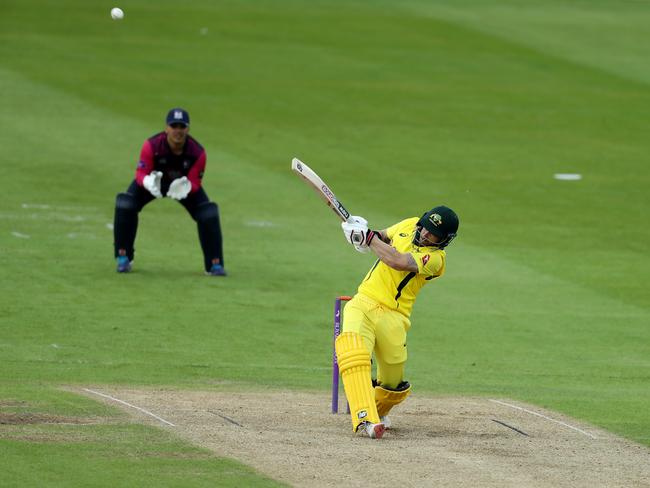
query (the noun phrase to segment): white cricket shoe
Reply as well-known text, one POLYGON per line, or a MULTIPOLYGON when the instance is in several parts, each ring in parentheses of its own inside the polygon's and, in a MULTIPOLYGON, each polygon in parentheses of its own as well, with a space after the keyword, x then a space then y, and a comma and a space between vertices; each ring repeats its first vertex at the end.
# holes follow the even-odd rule
POLYGON ((380 417, 380 421, 384 424, 386 430, 390 429, 392 425, 392 422, 390 418, 390 417, 386 416, 388 415, 380 417))
POLYGON ((385 425, 382 423, 375 424, 370 422, 363 422, 362 426, 367 435, 371 438, 376 439, 381 439, 385 431, 385 425))

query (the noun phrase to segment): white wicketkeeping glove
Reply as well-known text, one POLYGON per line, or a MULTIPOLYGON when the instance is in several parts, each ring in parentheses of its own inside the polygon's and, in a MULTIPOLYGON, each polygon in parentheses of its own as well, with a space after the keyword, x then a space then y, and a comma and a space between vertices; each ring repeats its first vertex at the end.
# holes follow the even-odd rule
POLYGON ((163 173, 159 171, 153 171, 143 178, 143 185, 154 197, 158 198, 162 198, 161 187, 161 181, 163 173))
POLYGON ((177 200, 181 200, 187 197, 191 190, 192 186, 190 182, 187 177, 183 176, 172 181, 168 190, 166 196, 177 200))

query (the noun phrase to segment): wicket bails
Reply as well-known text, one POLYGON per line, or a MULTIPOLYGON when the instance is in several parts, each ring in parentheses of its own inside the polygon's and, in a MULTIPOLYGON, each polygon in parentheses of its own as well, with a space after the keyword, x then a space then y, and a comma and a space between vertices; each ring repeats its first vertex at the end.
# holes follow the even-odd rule
MULTIPOLYGON (((333 346, 333 357, 332 380, 332 392, 331 409, 332 413, 338 413, 339 389, 339 368, 335 349, 333 346)), ((334 316, 334 327, 333 340, 335 341, 341 331, 341 324, 342 308, 341 303, 349 301, 353 297, 347 296, 340 296, 335 299, 334 316)), ((349 413, 349 406, 348 404, 347 412, 349 413)))

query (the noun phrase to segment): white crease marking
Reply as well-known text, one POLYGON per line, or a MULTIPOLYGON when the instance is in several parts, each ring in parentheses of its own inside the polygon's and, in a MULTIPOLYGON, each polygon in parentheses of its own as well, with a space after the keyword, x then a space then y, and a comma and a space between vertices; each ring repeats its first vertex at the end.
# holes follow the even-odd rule
POLYGON ((553 419, 544 415, 535 412, 521 407, 496 400, 490 399, 489 401, 505 406, 526 412, 527 413, 537 416, 566 427, 581 433, 593 439, 597 439, 597 437, 593 435, 578 428, 561 421, 553 419))
POLYGON ((83 388, 83 390, 96 395, 109 399, 127 406, 135 409, 147 415, 151 416, 164 423, 171 426, 175 426, 176 425, 168 421, 145 409, 136 406, 124 401, 103 393, 92 390, 91 389, 83 388))

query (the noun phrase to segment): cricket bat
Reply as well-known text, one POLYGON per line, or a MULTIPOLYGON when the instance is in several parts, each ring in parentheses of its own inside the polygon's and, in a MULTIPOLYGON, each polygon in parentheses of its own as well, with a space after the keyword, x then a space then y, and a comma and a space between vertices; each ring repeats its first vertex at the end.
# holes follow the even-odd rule
POLYGON ((296 158, 293 158, 292 163, 292 170, 304 179, 305 182, 314 189, 317 193, 343 222, 350 222, 350 213, 338 199, 333 192, 317 174, 316 172, 303 162, 296 158))

